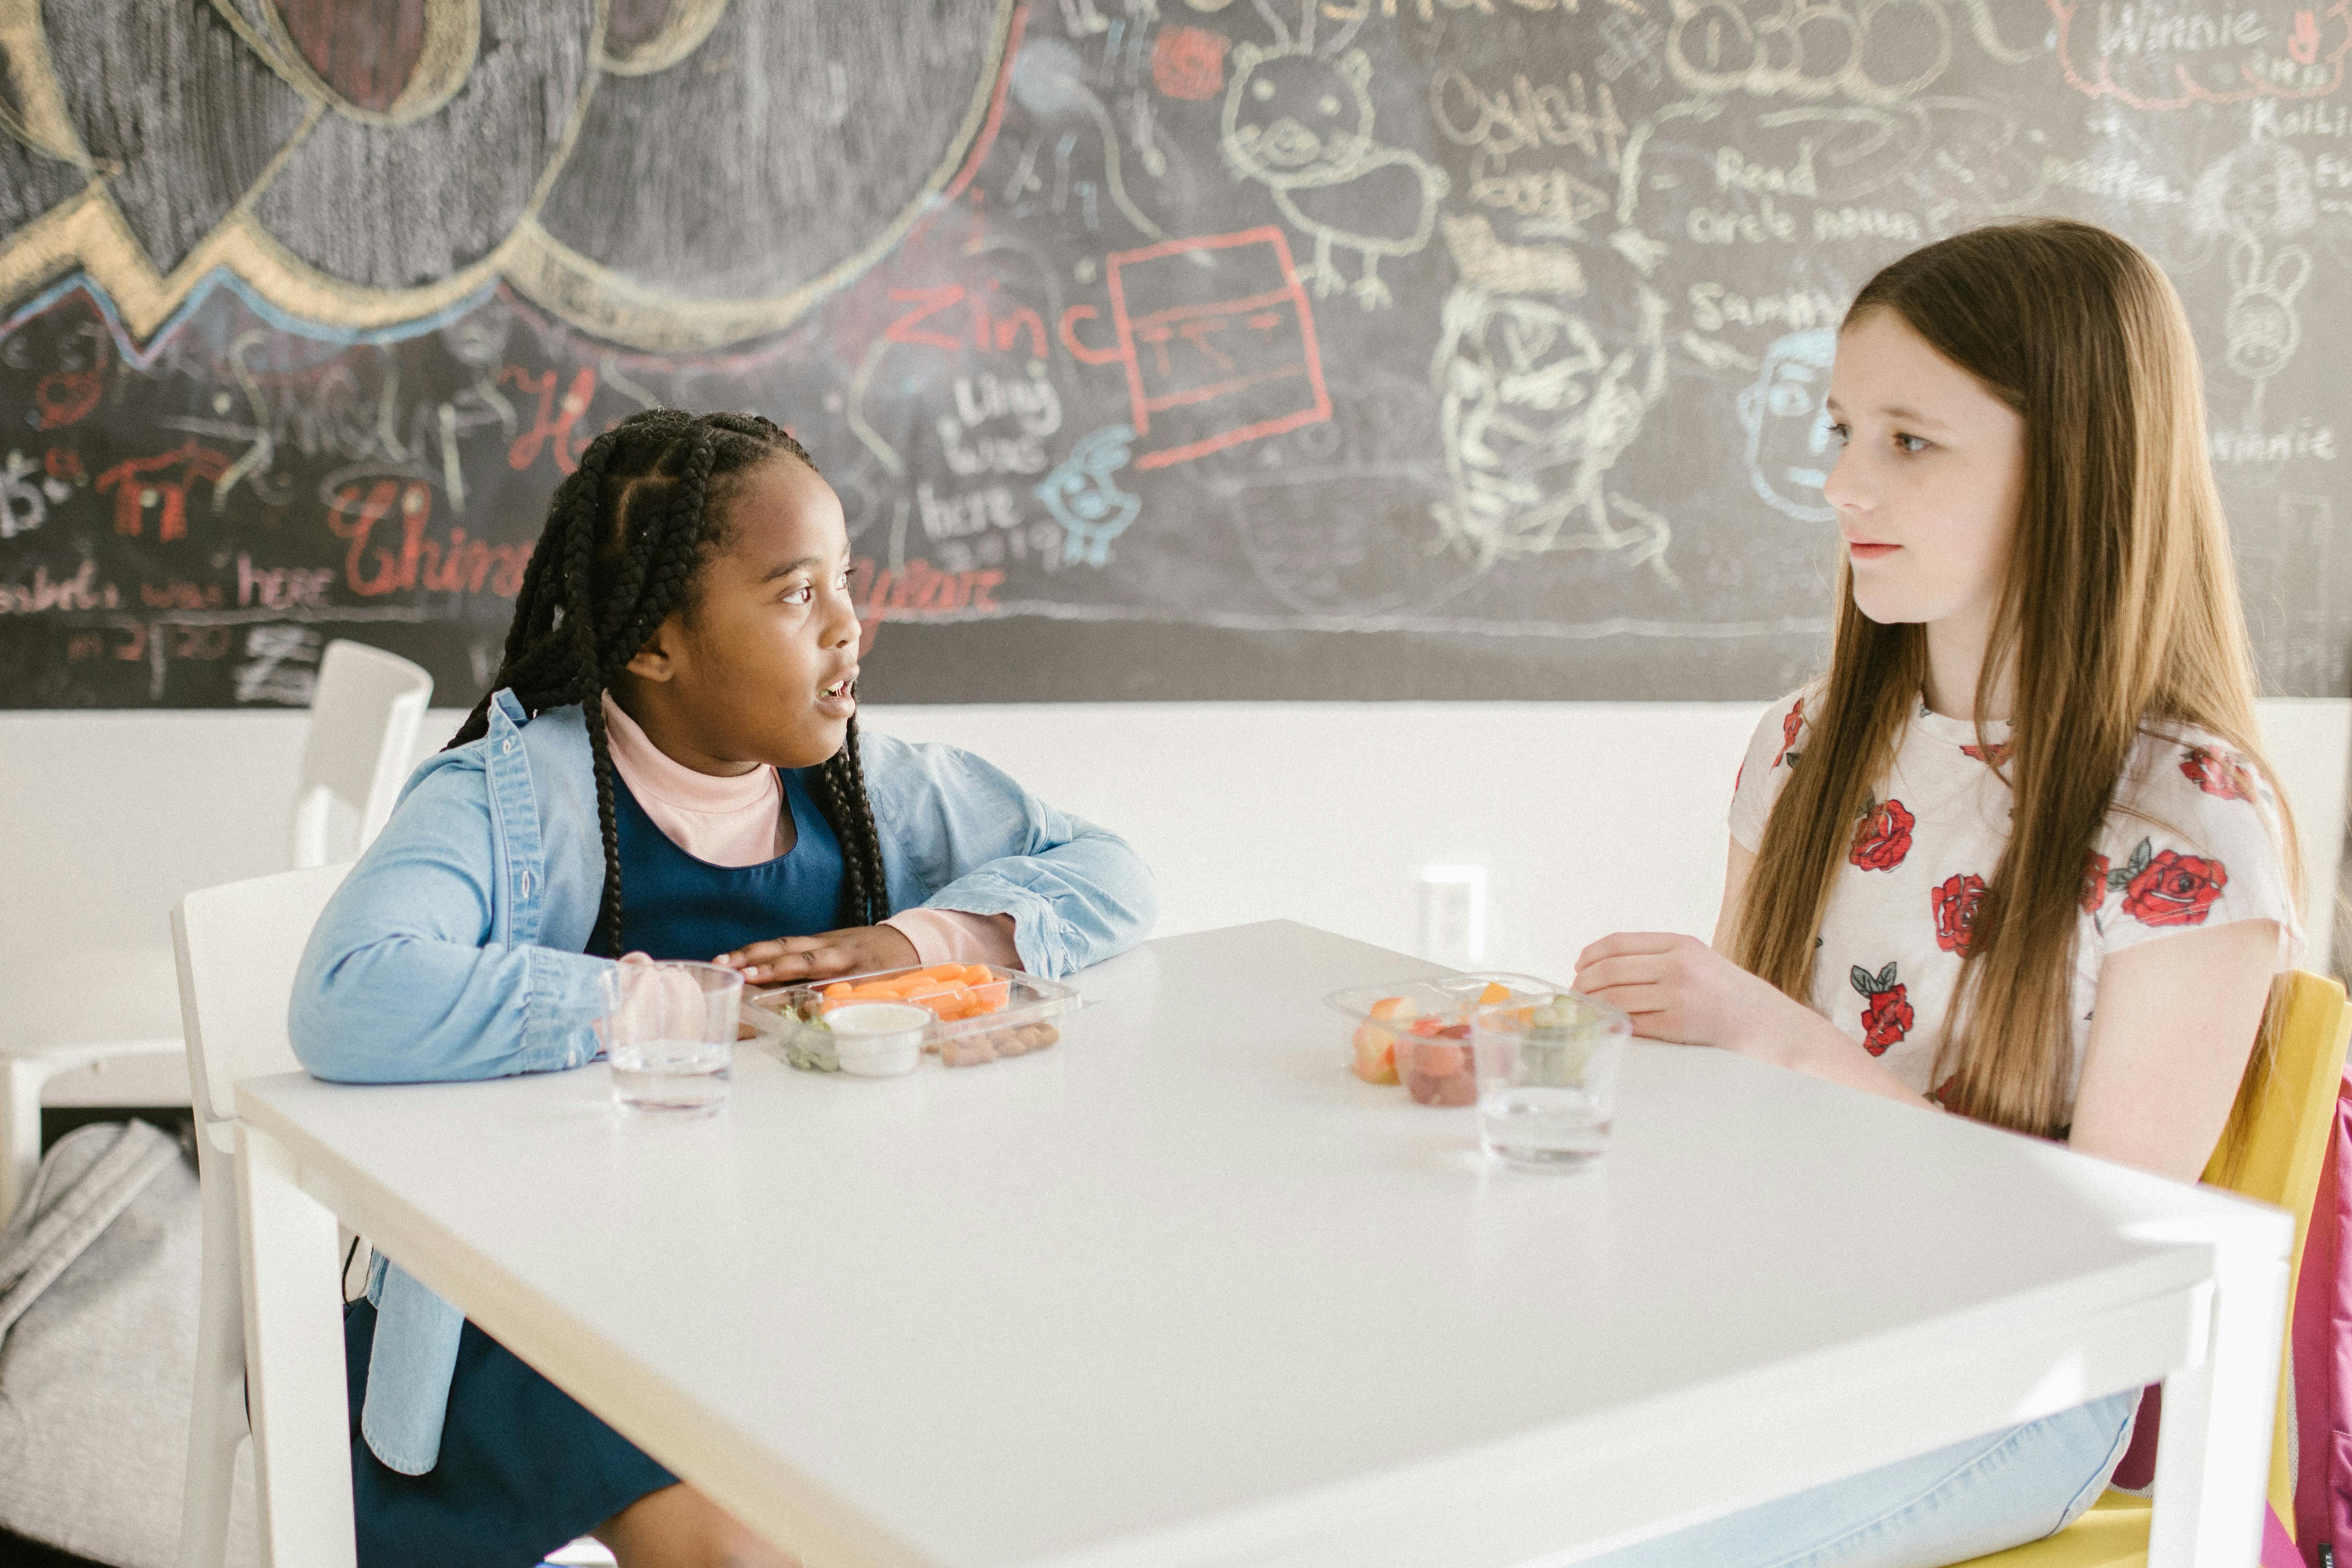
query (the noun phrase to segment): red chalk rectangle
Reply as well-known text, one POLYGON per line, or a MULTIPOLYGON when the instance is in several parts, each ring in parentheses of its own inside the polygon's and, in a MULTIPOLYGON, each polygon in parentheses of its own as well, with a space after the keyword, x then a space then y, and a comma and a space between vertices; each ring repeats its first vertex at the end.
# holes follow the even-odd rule
POLYGON ((1295 275, 1286 242, 1280 229, 1269 226, 1232 234, 1178 240, 1108 256, 1107 281, 1139 439, 1138 468, 1155 468, 1329 418, 1331 406, 1321 372, 1310 305, 1295 275))

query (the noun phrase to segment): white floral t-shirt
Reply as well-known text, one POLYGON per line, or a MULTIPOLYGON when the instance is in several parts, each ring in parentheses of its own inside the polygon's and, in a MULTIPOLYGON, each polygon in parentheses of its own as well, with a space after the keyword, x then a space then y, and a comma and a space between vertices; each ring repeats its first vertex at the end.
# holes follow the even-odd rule
MULTIPOLYGON (((1993 757, 1982 753, 1975 723, 1937 715, 1921 703, 1906 727, 1889 773, 1872 793, 1832 889, 1818 944, 1811 1005, 1922 1095, 1934 1092, 1929 1079, 1980 899, 1999 863, 2011 826, 2011 792, 1990 764, 2005 759, 2010 725, 1987 724, 1993 757)), ((2303 940, 2282 852, 2274 790, 2214 737, 2194 730, 2149 727, 2134 748, 2084 878, 2074 983, 2074 1082, 2078 1084, 2101 964, 2108 953, 2182 931, 2253 919, 2279 924, 2279 969, 2294 966, 2303 940)), ((1822 700, 1818 683, 1777 703, 1759 724, 1736 782, 1729 830, 1751 852, 1760 844, 1768 815, 1811 736, 1806 710, 1822 700)))

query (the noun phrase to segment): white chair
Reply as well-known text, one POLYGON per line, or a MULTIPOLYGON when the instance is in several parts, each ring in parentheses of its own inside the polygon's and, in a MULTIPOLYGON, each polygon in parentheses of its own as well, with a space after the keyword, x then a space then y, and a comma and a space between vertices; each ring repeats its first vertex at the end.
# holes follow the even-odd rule
MULTIPOLYGON (((299 1069, 286 1031, 292 983, 301 952, 322 908, 351 868, 341 861, 189 893, 172 912, 172 925, 195 1120, 202 1194, 203 1256, 196 1355, 180 1551, 181 1568, 220 1568, 225 1561, 237 1452, 249 1429, 260 1434, 255 1466, 265 1552, 269 1540, 268 1385, 257 1379, 247 1391, 248 1337, 262 1332, 260 1315, 247 1310, 240 1222, 234 1092, 238 1081, 257 1075, 299 1069)), ((583 1539, 551 1555, 550 1562, 572 1565, 611 1564, 613 1558, 598 1542, 583 1539)), ((343 1379, 339 1346, 330 1361, 300 1374, 343 1379)))
MULTIPOLYGON (((253 1386, 249 1429, 247 1379, 247 1337, 257 1327, 246 1310, 239 1223, 234 1090, 244 1078, 299 1068, 288 1037, 287 1021, 295 969, 320 912, 350 869, 346 862, 283 873, 192 892, 173 909, 171 919, 195 1121, 202 1196, 203 1255, 196 1356, 181 1538, 181 1568, 219 1568, 225 1559, 236 1451, 250 1428, 262 1434, 253 1469, 262 1495, 263 1542, 269 1540, 267 1387, 253 1386)), ((316 1375, 341 1380, 339 1354, 316 1375)))
POLYGON ((322 658, 295 795, 290 864, 299 869, 357 857, 381 831, 405 781, 434 684, 431 673, 404 658, 358 643, 340 639, 329 645, 322 658), (333 832, 339 801, 357 820, 348 849, 333 842, 342 837, 333 832))
MULTIPOLYGON (((405 780, 434 684, 430 672, 406 659, 347 639, 330 643, 322 658, 294 800, 290 863, 299 868, 354 857, 380 832, 405 780)), ((144 972, 144 950, 124 956, 126 967, 55 979, 54 995, 86 998, 98 1017, 73 1016, 36 1024, 27 1037, 0 1043, 0 1224, 11 1215, 37 1169, 40 1152, 40 1102, 44 1084, 61 1074, 124 1058, 177 1056, 184 1045, 162 1016, 161 998, 148 1001, 136 989, 153 981, 144 972)))

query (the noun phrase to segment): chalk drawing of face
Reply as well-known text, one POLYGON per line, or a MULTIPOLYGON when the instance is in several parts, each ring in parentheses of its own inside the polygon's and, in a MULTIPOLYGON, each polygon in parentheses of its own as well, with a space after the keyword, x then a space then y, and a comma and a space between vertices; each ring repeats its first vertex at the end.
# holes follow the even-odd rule
POLYGON ((1786 334, 1768 347, 1757 380, 1738 395, 1738 416, 1747 434, 1747 463, 1755 493, 1776 510, 1803 521, 1832 521, 1834 513, 1822 498, 1822 489, 1832 462, 1831 420, 1825 406, 1836 345, 1835 329, 1823 327, 1786 334))
POLYGON ((2298 246, 2284 246, 2266 267, 2261 241, 2242 234, 2232 244, 2228 264, 2233 292, 2225 314, 2226 362, 2239 374, 2258 382, 2280 372, 2299 346, 2301 327, 2294 300, 2310 277, 2311 260, 2308 251, 2298 246))
POLYGON ((1311 183, 1321 176, 1343 177, 1360 163, 1370 142, 1374 111, 1369 89, 1370 65, 1362 50, 1351 50, 1336 61, 1318 58, 1307 45, 1266 50, 1246 43, 1235 47, 1233 58, 1237 70, 1228 89, 1225 114, 1226 152, 1241 173, 1276 183, 1311 183))
POLYGON ((2311 169, 2299 151, 2281 142, 2243 146, 2212 163, 2199 177, 2190 194, 2189 220, 2196 233, 2216 236, 2242 233, 2263 238, 2287 238, 2310 229, 2318 220, 2318 208, 2311 169))
POLYGON ((1632 551, 1645 560, 1662 542, 1615 521, 1605 486, 1609 470, 1639 433, 1647 410, 1664 394, 1663 304, 1643 289, 1639 327, 1622 348, 1605 343, 1584 315, 1541 299, 1493 295, 1466 286, 1456 289, 1444 309, 1444 330, 1433 368, 1454 501, 1442 516, 1450 536, 1488 560, 1569 550, 1632 551))

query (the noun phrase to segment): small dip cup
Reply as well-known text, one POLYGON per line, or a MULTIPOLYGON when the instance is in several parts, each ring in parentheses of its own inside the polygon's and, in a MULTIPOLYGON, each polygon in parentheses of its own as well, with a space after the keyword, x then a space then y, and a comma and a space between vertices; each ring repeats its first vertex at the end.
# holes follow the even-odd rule
POLYGON ((920 1060, 926 1031, 935 1016, 924 1007, 900 1003, 869 1002, 836 1006, 824 1016, 831 1032, 841 1071, 854 1075, 873 1077, 894 1076, 911 1071, 920 1060))

